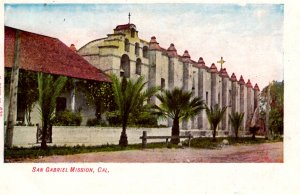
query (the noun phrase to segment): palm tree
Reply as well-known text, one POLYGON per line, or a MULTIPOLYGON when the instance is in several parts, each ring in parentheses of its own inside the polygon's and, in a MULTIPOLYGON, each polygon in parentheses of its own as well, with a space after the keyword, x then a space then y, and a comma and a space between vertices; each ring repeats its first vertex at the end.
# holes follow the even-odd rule
POLYGON ((206 114, 209 122, 213 131, 213 141, 216 141, 216 137, 215 139, 216 134, 216 130, 218 126, 218 125, 222 119, 225 112, 227 108, 228 107, 224 107, 221 109, 217 103, 214 107, 210 106, 210 109, 206 104, 205 106, 206 114))
POLYGON ((229 115, 230 120, 235 132, 235 137, 237 140, 238 136, 238 132, 242 123, 244 115, 244 113, 234 112, 236 113, 234 113, 231 115, 229 115))
POLYGON ((56 100, 57 98, 60 94, 67 80, 67 77, 65 77, 59 76, 58 78, 54 79, 52 75, 48 74, 38 73, 38 85, 39 97, 38 102, 39 106, 39 110, 42 122, 42 137, 41 148, 43 149, 47 149, 47 132, 50 126, 50 122, 53 117, 54 117, 54 113, 56 106, 56 100))
POLYGON ((158 87, 153 87, 143 90, 147 82, 144 82, 144 78, 140 77, 136 80, 126 79, 124 76, 121 81, 121 83, 119 79, 116 75, 111 75, 112 85, 115 101, 117 105, 117 108, 121 117, 122 123, 122 130, 119 142, 119 146, 126 147, 128 144, 127 136, 126 134, 126 130, 128 123, 128 118, 131 113, 135 113, 141 111, 144 106, 144 102, 149 98, 157 93, 159 89, 158 87))
MULTIPOLYGON (((179 124, 180 120, 187 120, 195 116, 203 109, 204 109, 203 102, 200 98, 196 97, 193 97, 193 96, 192 92, 185 91, 176 87, 172 90, 167 90, 163 91, 163 94, 159 94, 155 96, 160 100, 161 104, 159 106, 155 106, 155 113, 159 116, 164 119, 168 119, 169 118, 173 119, 172 132, 172 136, 179 136, 180 129, 179 128, 179 124)), ((180 138, 172 138, 170 143, 177 144, 180 142, 180 138)))

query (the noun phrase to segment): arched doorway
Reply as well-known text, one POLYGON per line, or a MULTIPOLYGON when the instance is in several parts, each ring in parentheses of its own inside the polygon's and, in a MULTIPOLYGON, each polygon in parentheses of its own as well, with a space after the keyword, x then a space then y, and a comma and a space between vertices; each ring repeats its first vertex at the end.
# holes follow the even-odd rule
POLYGON ((124 54, 123 56, 122 54, 120 65, 120 74, 121 78, 123 76, 127 78, 131 77, 130 76, 130 61, 128 55, 124 54))

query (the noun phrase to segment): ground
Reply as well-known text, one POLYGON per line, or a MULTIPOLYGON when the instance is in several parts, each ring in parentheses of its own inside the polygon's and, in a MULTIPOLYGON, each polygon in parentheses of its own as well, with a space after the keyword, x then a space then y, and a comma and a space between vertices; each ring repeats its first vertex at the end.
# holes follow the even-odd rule
POLYGON ((167 163, 196 163, 200 162, 215 163, 226 163, 255 162, 274 162, 283 163, 283 142, 277 142, 275 143, 270 143, 236 146, 225 146, 220 149, 196 149, 192 148, 174 149, 163 148, 157 149, 131 150, 112 152, 102 152, 60 156, 50 156, 37 159, 27 159, 22 162, 113 162, 128 163, 132 162, 147 163, 154 163, 158 162, 167 163))

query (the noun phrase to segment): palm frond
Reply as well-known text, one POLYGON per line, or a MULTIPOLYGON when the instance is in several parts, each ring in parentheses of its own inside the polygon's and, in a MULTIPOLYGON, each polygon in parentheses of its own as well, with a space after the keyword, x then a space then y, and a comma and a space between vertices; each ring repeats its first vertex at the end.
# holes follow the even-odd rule
POLYGON ((203 102, 200 98, 196 97, 193 97, 192 92, 186 91, 183 90, 176 87, 172 90, 164 90, 161 94, 157 94, 156 97, 160 100, 161 104, 155 108, 157 112, 158 113, 159 113, 161 117, 165 119, 170 118, 174 119, 175 118, 179 118, 180 120, 184 119, 185 120, 189 119, 195 116, 203 109, 204 109, 203 102))
POLYGON ((244 113, 235 112, 235 113, 229 115, 230 120, 233 127, 236 131, 239 129, 242 123, 244 117, 244 113))
POLYGON ((67 78, 61 76, 54 80, 53 76, 49 74, 38 73, 38 81, 39 101, 38 99, 39 106, 38 110, 40 114, 42 121, 48 120, 47 121, 49 122, 52 118, 54 116, 54 112, 56 107, 56 100, 59 96, 61 92, 64 87, 67 80, 67 78))
POLYGON ((220 108, 218 104, 217 103, 214 107, 210 106, 209 108, 206 104, 205 107, 207 117, 212 129, 216 129, 218 125, 222 119, 224 115, 227 108, 227 107, 220 108))

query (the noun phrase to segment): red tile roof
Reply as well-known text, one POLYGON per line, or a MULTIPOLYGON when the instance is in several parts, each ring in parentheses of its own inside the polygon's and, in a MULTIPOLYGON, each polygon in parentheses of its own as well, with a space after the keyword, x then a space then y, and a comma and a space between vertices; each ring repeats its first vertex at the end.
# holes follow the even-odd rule
MULTIPOLYGON (((73 51, 67 46, 58 39, 33 33, 20 30, 20 59, 19 64, 21 69, 52 74, 88 80, 93 80, 97 81, 110 82, 110 79, 100 70, 93 66, 80 56, 73 51)), ((16 34, 17 29, 5 26, 5 67, 11 68, 13 64, 14 56, 14 49, 16 34)))
POLYGON ((117 31, 121 30, 125 30, 131 28, 135 28, 137 27, 133 24, 131 24, 127 23, 129 24, 118 25, 114 30, 118 30, 117 31))

